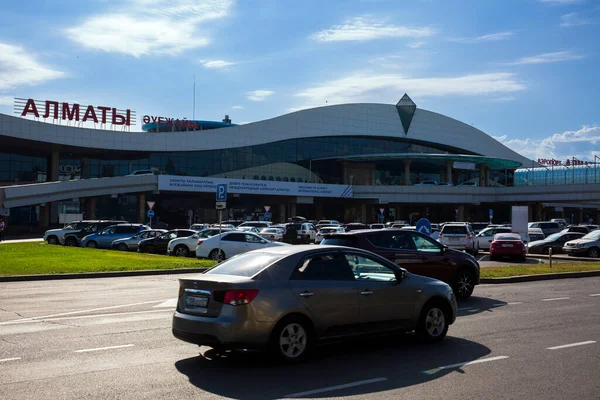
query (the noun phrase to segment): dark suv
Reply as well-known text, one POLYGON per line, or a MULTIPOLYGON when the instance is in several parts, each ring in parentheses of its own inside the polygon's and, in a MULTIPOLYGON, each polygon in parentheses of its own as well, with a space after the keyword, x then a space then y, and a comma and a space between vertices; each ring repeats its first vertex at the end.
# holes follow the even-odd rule
POLYGON ((81 241, 85 236, 93 234, 98 232, 102 230, 107 227, 117 224, 122 223, 126 223, 125 221, 109 220, 98 220, 94 221, 82 221, 86 224, 80 231, 66 234, 62 243, 66 246, 80 246, 81 241))
POLYGON ((475 285, 479 284, 480 274, 480 267, 475 258, 466 253, 448 248, 437 241, 423 234, 413 231, 392 229, 384 230, 349 232, 331 234, 324 238, 321 244, 326 245, 337 245, 358 248, 371 251, 384 257, 413 273, 438 279, 451 285, 457 297, 463 299, 468 298, 472 293, 475 285))

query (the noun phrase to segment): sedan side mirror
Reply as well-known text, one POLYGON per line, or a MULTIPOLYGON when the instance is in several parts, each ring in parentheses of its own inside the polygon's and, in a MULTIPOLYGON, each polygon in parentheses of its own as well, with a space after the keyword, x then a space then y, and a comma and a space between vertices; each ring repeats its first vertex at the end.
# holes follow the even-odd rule
POLYGON ((265 244, 268 243, 266 239, 265 241, 264 239, 260 241, 261 244, 265 244))
POLYGON ((198 234, 194 234, 192 237, 195 239, 199 239, 199 235, 198 234))
POLYGON ((399 282, 407 278, 407 271, 403 269, 401 269, 395 272, 395 274, 396 280, 399 282))

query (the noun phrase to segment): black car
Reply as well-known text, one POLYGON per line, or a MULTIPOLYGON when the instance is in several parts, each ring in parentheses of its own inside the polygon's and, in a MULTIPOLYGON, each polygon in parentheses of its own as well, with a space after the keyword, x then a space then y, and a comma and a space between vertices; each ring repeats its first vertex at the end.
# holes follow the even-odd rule
POLYGON ((568 227, 561 231, 562 232, 577 232, 586 234, 590 232, 591 231, 589 227, 588 226, 580 225, 569 225, 568 227))
POLYGON ((168 244, 171 240, 176 238, 187 237, 197 234, 198 232, 193 230, 185 229, 175 229, 168 232, 160 236, 143 240, 139 242, 138 247, 138 251, 142 253, 149 253, 166 254, 167 252, 168 244))
POLYGON ((549 254, 549 251, 551 248, 553 253, 562 253, 564 244, 569 241, 579 239, 586 235, 579 232, 560 232, 558 233, 552 234, 547 237, 543 240, 531 242, 529 243, 528 252, 530 254, 549 254))
POLYGON ((395 229, 368 230, 329 234, 322 240, 321 245, 336 245, 364 249, 380 255, 412 273, 434 278, 448 283, 453 289, 458 298, 468 298, 472 293, 475 285, 479 284, 480 274, 480 266, 475 258, 466 253, 448 248, 430 237, 415 231, 395 229))
POLYGON ((98 220, 94 221, 93 220, 89 221, 82 221, 86 223, 82 230, 72 233, 66 234, 63 242, 65 246, 74 246, 79 247, 82 239, 86 236, 96 233, 108 227, 113 225, 127 222, 123 221, 113 220, 98 220))

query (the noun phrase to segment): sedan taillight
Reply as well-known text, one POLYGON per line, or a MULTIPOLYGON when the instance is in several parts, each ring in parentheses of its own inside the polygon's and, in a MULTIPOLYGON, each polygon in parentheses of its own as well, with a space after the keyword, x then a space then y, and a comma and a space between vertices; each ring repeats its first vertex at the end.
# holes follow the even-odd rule
POLYGON ((235 306, 241 305, 248 304, 256 297, 259 291, 258 289, 247 289, 245 290, 230 290, 225 292, 224 297, 223 303, 235 306))

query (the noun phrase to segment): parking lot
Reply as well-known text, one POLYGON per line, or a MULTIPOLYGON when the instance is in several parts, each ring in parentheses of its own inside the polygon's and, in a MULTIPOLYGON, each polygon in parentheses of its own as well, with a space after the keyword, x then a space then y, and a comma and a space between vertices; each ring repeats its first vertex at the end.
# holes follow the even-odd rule
POLYGON ((593 278, 501 285, 478 285, 472 298, 459 304, 459 316, 443 343, 432 346, 417 344, 411 334, 346 342, 318 349, 316 356, 299 365, 287 366, 272 364, 260 353, 231 353, 223 355, 176 340, 170 332, 179 275, 166 276, 90 279, 44 282, 0 283, 0 398, 7 399, 49 398, 79 399, 84 398, 241 398, 318 398, 333 397, 426 399, 445 398, 542 398, 547 399, 596 398, 599 388, 596 372, 600 366, 600 347, 597 343, 600 330, 600 278, 593 278))

